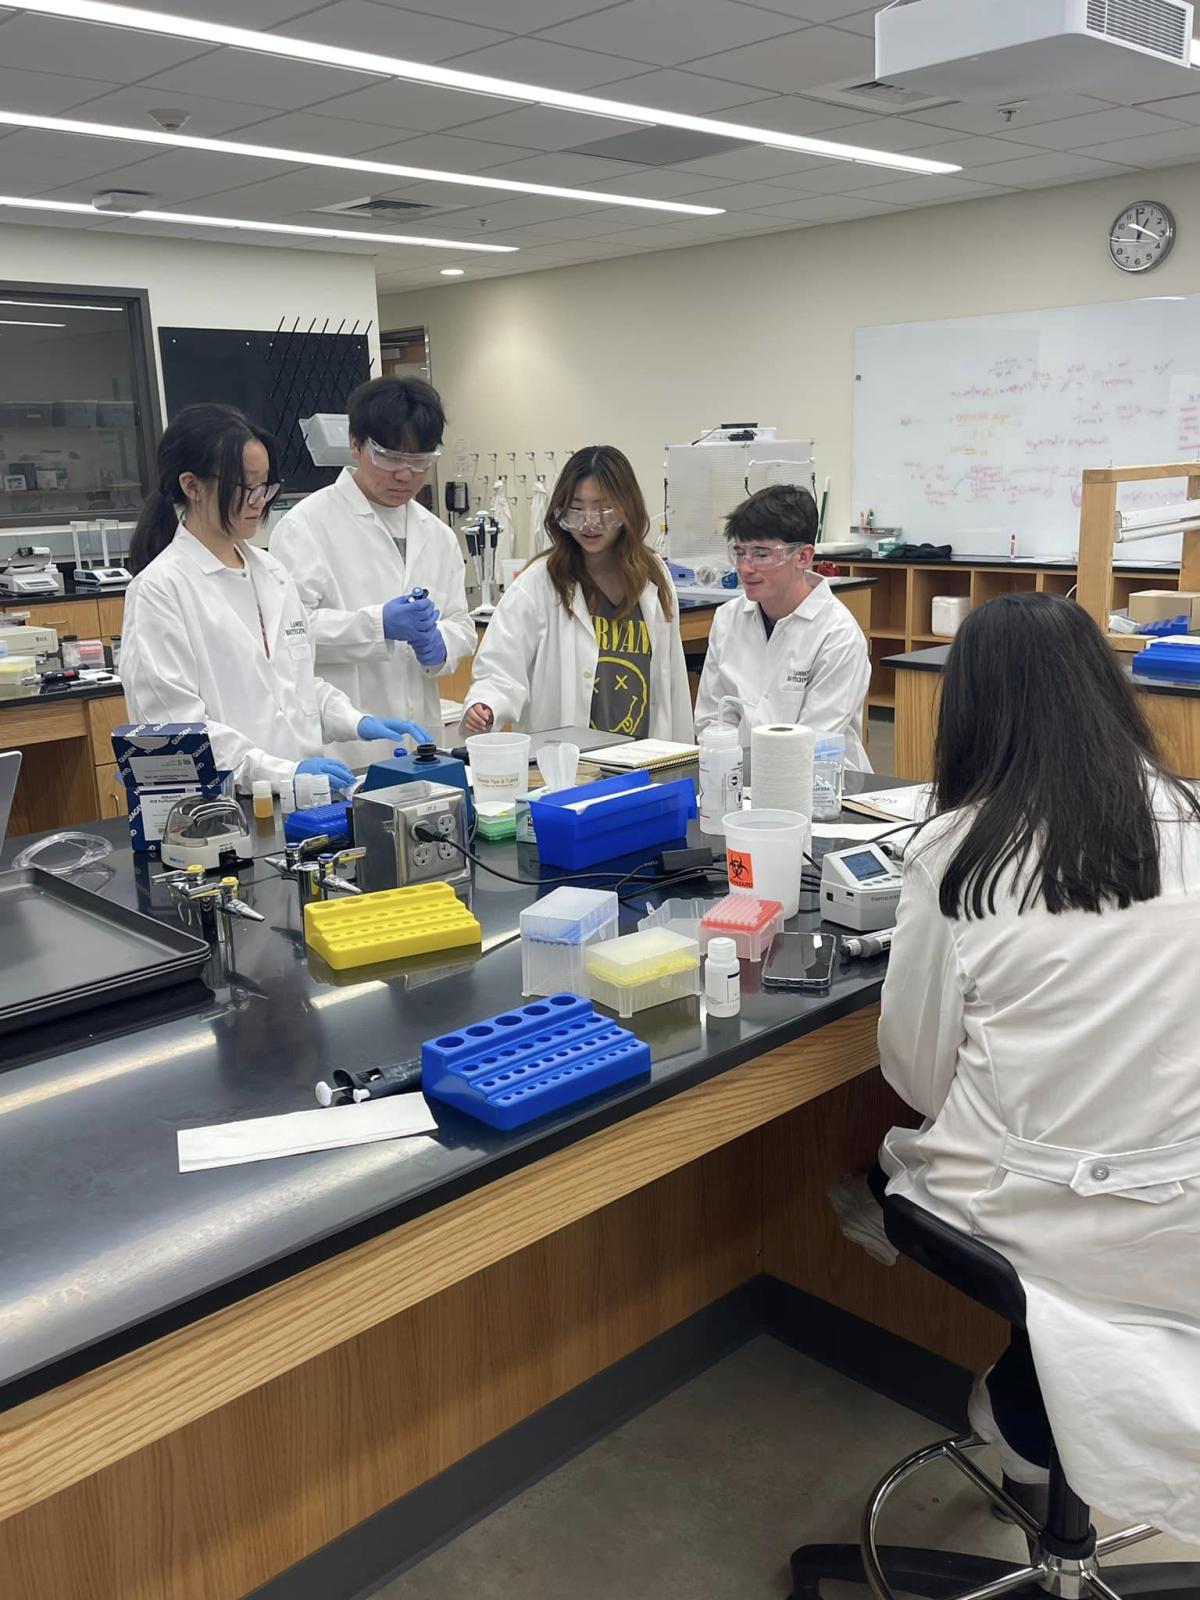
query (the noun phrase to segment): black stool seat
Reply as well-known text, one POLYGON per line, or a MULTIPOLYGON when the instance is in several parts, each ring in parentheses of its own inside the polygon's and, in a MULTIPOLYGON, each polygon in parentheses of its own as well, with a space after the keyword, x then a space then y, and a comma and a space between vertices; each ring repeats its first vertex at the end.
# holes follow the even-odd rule
MULTIPOLYGON (((1017 1486, 992 1482, 976 1465, 971 1454, 983 1442, 969 1434, 916 1451, 886 1474, 866 1503, 858 1545, 808 1545, 794 1551, 791 1560, 794 1600, 820 1600, 822 1581, 866 1584, 875 1600, 895 1600, 898 1592, 936 1600, 997 1600, 1001 1595, 1023 1600, 1092 1596, 1099 1600, 1144 1596, 1160 1600, 1200 1600, 1200 1562, 1151 1564, 1099 1570, 1103 1558, 1155 1536, 1158 1531, 1144 1524, 1098 1540, 1087 1505, 1070 1490, 1056 1452, 1052 1451, 1044 1517, 1032 1517, 1017 1486), (877 1527, 887 1499, 908 1477, 937 1460, 948 1460, 1026 1535, 1030 1555, 1024 1568, 999 1560, 950 1552, 877 1544, 877 1527)), ((1003 1255, 901 1196, 883 1201, 887 1236, 899 1251, 1011 1323, 1016 1338, 1024 1338, 1026 1299, 1017 1272, 1003 1255)), ((1097 1439, 1096 1449, 1107 1449, 1106 1441, 1097 1439)))

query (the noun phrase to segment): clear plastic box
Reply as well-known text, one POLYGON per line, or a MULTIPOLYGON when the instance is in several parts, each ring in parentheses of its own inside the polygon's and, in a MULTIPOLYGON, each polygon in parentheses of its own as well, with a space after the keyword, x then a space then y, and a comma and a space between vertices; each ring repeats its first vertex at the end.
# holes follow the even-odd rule
POLYGON ((699 941, 666 928, 651 928, 589 946, 583 954, 590 996, 626 1018, 641 1010, 700 993, 699 941))
POLYGON ((710 938, 726 937, 733 939, 739 958, 755 963, 761 962, 784 923, 782 903, 745 894, 731 894, 714 903, 701 921, 699 928, 700 947, 706 952, 710 938))
POLYGON ((698 939, 701 920, 717 902, 713 897, 689 899, 674 897, 666 900, 638 920, 639 930, 658 927, 698 939))
POLYGON ((549 996, 564 990, 587 995, 587 978, 584 965, 584 947, 616 937, 619 915, 617 896, 614 891, 601 891, 562 886, 525 908, 520 915, 522 955, 522 993, 527 996, 549 996))

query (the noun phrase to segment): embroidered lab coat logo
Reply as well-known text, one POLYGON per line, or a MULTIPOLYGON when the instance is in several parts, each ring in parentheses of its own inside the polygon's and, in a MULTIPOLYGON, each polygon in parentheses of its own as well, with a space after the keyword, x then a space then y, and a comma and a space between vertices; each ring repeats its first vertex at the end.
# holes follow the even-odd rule
POLYGON ((802 688, 807 686, 810 680, 811 674, 810 670, 806 668, 790 668, 785 675, 784 686, 788 688, 802 688))

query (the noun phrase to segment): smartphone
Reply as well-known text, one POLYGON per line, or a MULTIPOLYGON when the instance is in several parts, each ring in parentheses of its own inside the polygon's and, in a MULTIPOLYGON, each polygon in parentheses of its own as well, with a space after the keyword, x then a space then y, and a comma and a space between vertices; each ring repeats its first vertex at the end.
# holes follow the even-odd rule
POLYGON ((784 989, 809 993, 826 993, 830 987, 838 942, 836 936, 795 932, 782 932, 775 938, 765 964, 762 981, 764 989, 784 989))

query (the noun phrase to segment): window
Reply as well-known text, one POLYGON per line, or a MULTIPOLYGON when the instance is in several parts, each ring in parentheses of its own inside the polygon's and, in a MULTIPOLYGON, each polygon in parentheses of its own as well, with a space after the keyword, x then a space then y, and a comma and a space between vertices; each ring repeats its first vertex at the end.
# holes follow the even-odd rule
POLYGON ((160 426, 156 383, 147 364, 148 302, 142 291, 6 284, 0 279, 0 527, 49 527, 105 515, 125 521, 135 516, 148 489, 160 426))

